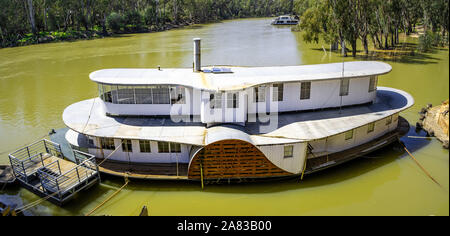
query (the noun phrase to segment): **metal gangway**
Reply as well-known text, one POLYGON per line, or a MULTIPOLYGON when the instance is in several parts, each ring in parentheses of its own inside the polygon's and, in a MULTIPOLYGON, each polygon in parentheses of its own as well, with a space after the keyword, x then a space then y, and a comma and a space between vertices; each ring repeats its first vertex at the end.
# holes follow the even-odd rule
POLYGON ((75 150, 73 151, 75 163, 67 160, 62 153, 60 144, 44 139, 17 150, 9 155, 10 162, 16 177, 22 185, 39 196, 46 198, 50 201, 59 205, 63 204, 69 200, 78 192, 100 182, 100 176, 94 155, 75 150))

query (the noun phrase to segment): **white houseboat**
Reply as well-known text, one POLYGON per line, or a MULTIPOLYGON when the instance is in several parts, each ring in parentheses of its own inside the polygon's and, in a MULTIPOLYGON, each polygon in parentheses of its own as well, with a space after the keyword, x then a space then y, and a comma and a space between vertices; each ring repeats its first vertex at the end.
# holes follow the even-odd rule
POLYGON ((400 112, 412 106, 414 101, 411 95, 398 89, 377 86, 378 77, 391 71, 391 65, 381 62, 367 61, 297 66, 265 67, 214 67, 202 68, 200 64, 200 39, 194 39, 194 69, 188 69, 105 69, 93 72, 88 77, 98 85, 99 96, 72 104, 63 111, 63 122, 70 128, 65 137, 73 148, 92 154, 101 161, 100 172, 146 179, 229 180, 297 176, 314 172, 366 154, 398 140, 403 128, 409 124, 399 116, 400 112))
POLYGON ((299 20, 298 17, 296 17, 288 15, 284 15, 276 18, 270 23, 273 25, 294 25, 298 24, 299 20))

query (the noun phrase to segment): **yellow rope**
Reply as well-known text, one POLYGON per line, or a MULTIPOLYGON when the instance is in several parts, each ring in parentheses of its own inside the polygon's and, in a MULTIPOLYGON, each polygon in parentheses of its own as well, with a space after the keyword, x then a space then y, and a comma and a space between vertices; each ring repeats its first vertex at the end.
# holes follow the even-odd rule
POLYGON ((438 185, 442 188, 441 184, 440 184, 428 173, 424 167, 422 167, 415 157, 412 155, 406 147, 406 146, 403 145, 405 150, 409 155, 416 163, 426 174, 426 175, 438 185))
POLYGON ((89 216, 99 208, 102 206, 116 195, 125 187, 128 185, 129 181, 126 175, 125 177, 125 184, 119 189, 110 196, 100 204, 94 208, 94 209, 89 212, 90 213, 85 214, 85 216, 89 216))
POLYGON ((29 209, 49 199, 49 198, 54 196, 60 192, 61 191, 57 191, 52 194, 48 195, 45 197, 37 200, 21 207, 16 210, 17 213, 19 213, 29 209))
MULTIPOLYGON (((99 166, 105 162, 108 158, 112 156, 112 154, 114 154, 123 144, 125 140, 123 139, 120 145, 118 145, 112 153, 111 153, 98 164, 98 166, 99 166)), ((101 143, 100 144, 101 146, 101 143)))

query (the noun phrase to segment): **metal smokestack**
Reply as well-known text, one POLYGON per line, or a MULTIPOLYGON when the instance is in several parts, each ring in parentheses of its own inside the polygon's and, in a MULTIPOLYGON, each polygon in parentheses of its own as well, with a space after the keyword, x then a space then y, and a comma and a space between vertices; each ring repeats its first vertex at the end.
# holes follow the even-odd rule
POLYGON ((199 38, 195 38, 193 39, 194 43, 194 71, 196 72, 200 72, 201 70, 201 52, 200 43, 201 39, 199 38))

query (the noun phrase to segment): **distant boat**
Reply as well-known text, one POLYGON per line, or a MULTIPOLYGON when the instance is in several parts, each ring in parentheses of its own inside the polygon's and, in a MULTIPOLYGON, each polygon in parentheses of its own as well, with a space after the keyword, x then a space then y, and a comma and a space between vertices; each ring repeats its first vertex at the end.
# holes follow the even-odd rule
POLYGON ((298 24, 299 20, 297 16, 296 16, 282 15, 284 16, 280 16, 274 19, 271 24, 274 25, 294 25, 298 24))

